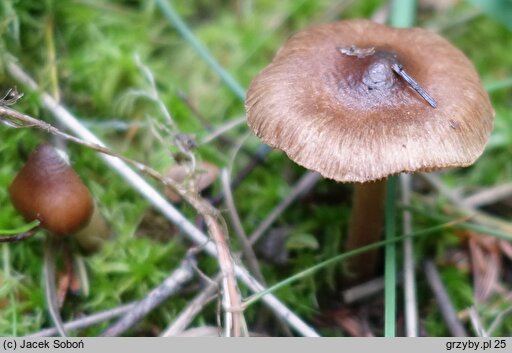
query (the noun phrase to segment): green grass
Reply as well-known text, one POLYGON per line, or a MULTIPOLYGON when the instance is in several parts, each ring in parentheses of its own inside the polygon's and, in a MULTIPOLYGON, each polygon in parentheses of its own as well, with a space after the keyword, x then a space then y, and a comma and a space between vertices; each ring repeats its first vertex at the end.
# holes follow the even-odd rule
MULTIPOLYGON (((230 88, 171 25, 155 2, 114 1, 106 2, 96 0, 31 2, 4 0, 0 6, 0 48, 3 58, 9 53, 48 91, 54 91, 51 72, 56 69, 62 103, 89 125, 92 131, 116 150, 127 156, 145 162, 161 172, 173 163, 170 155, 175 149, 158 141, 149 127, 151 121, 164 122, 163 116, 152 103, 129 95, 132 90, 148 90, 148 85, 133 58, 136 53, 154 74, 160 95, 181 131, 195 136, 199 142, 208 133, 177 94, 182 91, 214 126, 219 126, 245 113, 240 97, 254 75, 267 65, 282 42, 291 34, 311 24, 334 19, 369 17, 384 1, 357 1, 339 13, 331 1, 196 1, 191 5, 181 2, 173 2, 176 11, 190 28, 198 41, 237 83, 230 88), (112 129, 101 124, 106 121, 124 122, 130 129, 112 129), (56 63, 50 62, 52 42, 55 47, 56 63), (242 5, 238 12, 236 2, 242 5)), ((86 259, 91 290, 88 296, 70 297, 63 309, 63 318, 105 310, 141 297, 165 278, 180 261, 190 244, 179 233, 146 224, 158 224, 158 217, 148 204, 90 151, 72 144, 68 147, 74 167, 89 187, 116 234, 101 252, 86 259)), ((274 226, 288 227, 291 240, 282 251, 288 251, 288 263, 281 265, 260 261, 267 283, 274 284, 339 254, 350 210, 350 187, 323 180, 306 200, 293 204, 278 220, 274 226)), ((0 335, 24 335, 52 325, 46 310, 42 282, 42 248, 44 233, 40 232, 33 238, 18 244, 0 245, 0 335)), ((443 34, 470 57, 485 83, 490 85, 512 78, 512 36, 507 28, 489 17, 479 16, 455 28, 449 28, 443 34)), ((486 152, 473 167, 445 173, 442 178, 452 187, 474 189, 512 180, 512 124, 510 86, 504 85, 490 94, 496 111, 496 127, 486 152)), ((289 161, 283 153, 272 151, 263 167, 255 170, 233 194, 246 232, 250 233, 286 194, 304 171, 289 161)), ((26 224, 10 204, 7 188, 28 154, 36 145, 51 138, 37 130, 15 130, 0 124, 0 229, 16 229, 26 224)), ((281 299, 311 324, 334 311, 339 298, 337 283, 340 267, 331 266, 306 279, 293 282, 278 292, 281 299)), ((141 325, 127 334, 155 334, 152 330, 164 328, 192 297, 195 287, 191 286, 186 294, 175 297, 150 315, 141 325)), ((416 248, 420 260, 429 255, 441 260, 454 249, 463 247, 454 229, 446 229, 418 241, 416 248)), ((439 266, 456 307, 463 308, 471 304, 472 280, 470 275, 450 266, 439 266)), ((26 95, 14 108, 52 122, 53 118, 39 104, 37 94, 26 90, 7 76, 2 64, 0 74, 2 92, 16 84, 26 95)), ((423 325, 430 335, 443 335, 447 332, 429 295, 420 295, 420 312, 423 325)), ((197 157, 225 166, 230 160, 232 146, 211 143, 197 148, 197 157)), ((482 308, 481 314, 487 324, 507 305, 493 296, 482 308)), ((428 229, 440 222, 415 211, 415 230, 428 229)), ((207 274, 215 274, 219 266, 213 259, 200 255, 199 267, 207 274)), ((215 324, 215 306, 210 305, 194 323, 215 324)), ((250 326, 259 318, 261 303, 246 311, 250 326)), ((420 12, 418 25, 432 22, 442 14, 420 12)), ((239 139, 249 130, 243 126, 228 132, 229 137, 239 139)), ((234 174, 243 168, 248 157, 241 153, 233 168, 234 174)), ((100 325, 77 333, 97 336, 106 325, 100 325)), ((340 333, 331 324, 317 327, 323 334, 340 333)), ((260 144, 252 135, 244 145, 255 151, 260 144)), ((506 319, 497 334, 510 332, 512 320, 506 319)), ((181 205, 180 209, 193 221, 195 213, 189 206, 181 205)), ((445 199, 438 199, 435 213, 442 215, 445 199)), ((470 6, 463 3, 452 12, 455 17, 470 6)), ((423 276, 418 274, 419 285, 428 293, 423 276)), ((385 329, 380 326, 375 334, 383 335, 385 329)), ((239 249, 234 236, 230 245, 239 249)), ((220 186, 215 184, 213 192, 220 191, 220 186)), ((504 214, 512 214, 508 207, 504 214)))

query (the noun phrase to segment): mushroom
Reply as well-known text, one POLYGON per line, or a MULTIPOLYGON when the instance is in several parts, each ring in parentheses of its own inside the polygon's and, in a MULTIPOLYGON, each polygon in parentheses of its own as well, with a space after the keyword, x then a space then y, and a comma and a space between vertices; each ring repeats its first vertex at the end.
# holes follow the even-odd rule
MULTIPOLYGON (((60 282, 58 293, 55 287, 56 279, 56 263, 55 254, 62 240, 84 228, 89 223, 95 208, 92 197, 80 178, 70 166, 67 161, 55 148, 48 144, 41 144, 30 155, 25 165, 17 174, 9 188, 11 200, 15 208, 28 220, 40 219, 41 226, 49 231, 52 237, 47 237, 44 253, 43 275, 45 283, 46 300, 51 317, 60 335, 66 335, 56 298, 63 298, 69 287, 69 281, 60 282)), ((92 240, 83 236, 77 239, 79 245, 89 252, 97 250, 101 245, 96 239, 92 240)), ((66 276, 70 274, 73 268, 68 266, 70 262, 65 260, 66 276)))
MULTIPOLYGON (((385 178, 404 172, 411 173, 471 165, 481 154, 492 129, 494 112, 487 95, 472 64, 463 53, 437 34, 418 28, 398 29, 361 19, 314 26, 292 36, 278 52, 272 62, 251 81, 246 100, 247 123, 258 137, 273 148, 281 149, 296 163, 336 181, 355 183, 354 202, 346 244, 349 250, 378 240, 382 229, 385 187, 385 178)), ((375 272, 376 254, 353 258, 347 269, 361 279, 371 276, 375 272)))
MULTIPOLYGON (((219 168, 215 165, 211 163, 203 161, 198 163, 195 174, 193 174, 195 184, 194 185, 198 193, 209 187, 217 179, 219 172, 219 168)), ((190 173, 190 172, 187 166, 182 164, 173 165, 167 172, 165 176, 180 184, 186 180, 190 173)), ((181 201, 181 197, 170 188, 166 187, 165 190, 165 195, 172 201, 176 203, 181 201)))
POLYGON ((65 236, 76 232, 87 224, 93 212, 94 207, 92 198, 87 188, 76 173, 58 153, 56 149, 48 144, 41 144, 29 157, 27 162, 17 175, 9 188, 10 196, 14 207, 29 221, 37 219, 41 221, 41 227, 48 229, 54 236, 65 236))

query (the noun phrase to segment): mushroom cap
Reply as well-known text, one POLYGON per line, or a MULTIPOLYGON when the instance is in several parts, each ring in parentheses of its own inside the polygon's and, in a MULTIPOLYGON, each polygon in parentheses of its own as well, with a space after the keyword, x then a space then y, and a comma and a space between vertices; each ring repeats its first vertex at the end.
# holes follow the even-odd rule
POLYGON ((487 95, 472 64, 463 53, 441 37, 424 29, 397 29, 365 20, 349 20, 330 24, 314 26, 291 37, 279 51, 271 63, 251 82, 246 99, 247 120, 250 127, 266 144, 282 150, 295 162, 324 176, 342 182, 365 182, 381 179, 394 174, 467 166, 473 163, 481 154, 492 129, 494 112, 487 95), (421 87, 437 101, 437 108, 433 108, 419 94, 390 68, 394 60, 403 65, 403 69, 418 82, 421 87), (353 46, 374 53, 357 56, 342 54, 353 46))
POLYGON ((93 212, 93 201, 89 191, 75 172, 50 144, 42 144, 30 155, 27 162, 17 175, 9 188, 10 196, 14 207, 28 220, 40 219, 42 227, 59 236, 72 234, 87 224, 93 212))

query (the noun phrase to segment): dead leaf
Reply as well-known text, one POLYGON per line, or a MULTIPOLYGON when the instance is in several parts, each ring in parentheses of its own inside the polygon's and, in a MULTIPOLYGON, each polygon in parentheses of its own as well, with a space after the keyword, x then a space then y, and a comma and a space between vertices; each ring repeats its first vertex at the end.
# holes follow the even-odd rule
POLYGON ((354 308, 346 308, 335 311, 332 315, 335 323, 345 331, 349 336, 356 337, 373 337, 374 335, 371 331, 365 315, 360 309, 354 308))
POLYGON ((485 302, 491 294, 495 292, 499 286, 499 280, 503 270, 502 265, 501 250, 499 246, 499 240, 493 237, 480 235, 472 232, 466 232, 468 237, 469 254, 471 259, 474 288, 474 294, 476 302, 485 302))

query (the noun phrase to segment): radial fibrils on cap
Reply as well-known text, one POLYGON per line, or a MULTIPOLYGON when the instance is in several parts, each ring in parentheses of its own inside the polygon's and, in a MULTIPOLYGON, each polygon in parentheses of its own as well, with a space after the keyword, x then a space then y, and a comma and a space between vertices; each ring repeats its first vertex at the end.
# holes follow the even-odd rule
POLYGON ((290 158, 306 168, 320 172, 323 176, 343 182, 363 182, 381 179, 394 174, 466 166, 472 164, 482 153, 492 128, 494 111, 473 65, 460 50, 438 35, 423 29, 397 29, 365 20, 351 20, 314 26, 291 37, 279 51, 273 61, 252 82, 247 93, 246 108, 249 126, 264 142, 287 153, 290 158), (393 62, 398 62, 429 96, 435 99, 435 108, 392 69, 393 62), (368 51, 365 55, 343 55, 339 49, 353 47, 368 51))

